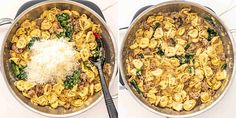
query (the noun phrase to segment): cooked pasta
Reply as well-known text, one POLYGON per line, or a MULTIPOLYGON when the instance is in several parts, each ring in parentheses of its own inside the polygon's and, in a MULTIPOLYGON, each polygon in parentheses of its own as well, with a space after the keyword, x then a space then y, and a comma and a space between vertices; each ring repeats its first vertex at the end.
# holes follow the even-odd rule
POLYGON ((211 102, 216 92, 223 86, 223 82, 227 82, 227 60, 224 52, 223 43, 219 35, 215 29, 213 29, 213 23, 208 21, 213 19, 209 18, 204 18, 195 13, 188 8, 184 8, 178 12, 166 12, 164 13, 160 12, 155 15, 148 16, 148 18, 140 25, 135 34, 135 38, 129 47, 128 55, 126 58, 125 68, 126 66, 128 80, 133 88, 147 100, 147 102, 154 106, 159 107, 172 109, 176 111, 190 111, 199 105, 209 103, 211 102))
MULTIPOLYGON (((19 91, 21 91, 24 96, 30 99, 33 104, 43 106, 49 106, 55 109, 59 107, 63 107, 66 109, 83 106, 87 101, 97 93, 101 91, 101 85, 97 69, 88 59, 91 57, 97 58, 101 55, 100 51, 101 45, 101 36, 102 30, 99 24, 94 23, 86 14, 82 14, 76 11, 66 10, 61 10, 56 8, 52 8, 52 9, 44 11, 39 18, 32 20, 25 20, 20 26, 17 30, 11 41, 12 45, 12 49, 10 51, 11 56, 9 60, 10 61, 13 73, 16 77, 15 85, 19 91), (32 52, 38 47, 32 47, 36 41, 39 47, 40 46, 38 43, 47 42, 47 40, 56 40, 63 40, 69 42, 73 44, 73 48, 76 52, 75 53, 76 64, 80 66, 75 68, 74 68, 70 75, 64 75, 65 78, 59 78, 62 76, 55 76, 58 78, 53 77, 53 80, 49 81, 43 81, 39 82, 35 81, 28 81, 31 80, 36 80, 33 78, 28 78, 29 71, 27 71, 29 64, 33 63, 32 52)), ((108 76, 111 75, 111 69, 110 64, 106 63, 104 66, 104 71, 108 76)), ((59 48, 63 51, 66 50, 63 48, 59 48)))

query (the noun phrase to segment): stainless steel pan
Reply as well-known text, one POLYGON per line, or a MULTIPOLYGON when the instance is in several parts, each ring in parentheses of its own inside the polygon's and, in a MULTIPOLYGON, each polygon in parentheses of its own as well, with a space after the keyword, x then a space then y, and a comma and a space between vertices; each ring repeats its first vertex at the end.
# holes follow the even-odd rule
POLYGON ((121 55, 119 59, 121 73, 125 86, 129 91, 130 93, 137 101, 139 103, 144 107, 149 110, 155 113, 168 117, 188 117, 196 115, 208 110, 209 109, 213 107, 217 102, 219 102, 224 95, 227 91, 230 85, 231 84, 235 74, 235 69, 234 65, 235 61, 235 44, 233 38, 231 37, 231 33, 216 14, 207 8, 199 4, 194 3, 190 2, 180 1, 168 1, 170 2, 165 2, 151 7, 142 12, 141 14, 137 16, 129 27, 127 32, 122 43, 120 54, 121 55), (205 16, 209 16, 215 18, 217 23, 215 27, 214 28, 219 32, 222 39, 223 40, 223 44, 225 48, 225 53, 227 57, 229 60, 229 67, 227 70, 229 77, 229 81, 224 83, 226 87, 223 87, 219 90, 217 92, 213 99, 213 102, 208 104, 202 105, 201 105, 197 107, 191 111, 185 111, 179 112, 169 109, 165 108, 161 108, 153 106, 147 103, 147 101, 133 89, 126 79, 128 79, 126 75, 127 72, 125 64, 125 60, 126 60, 130 52, 129 47, 135 36, 135 32, 143 21, 146 20, 149 15, 156 14, 159 12, 169 12, 178 11, 185 7, 191 8, 191 10, 197 13, 201 16, 203 17, 205 16))
POLYGON ((41 2, 26 9, 26 10, 16 17, 14 21, 10 19, 4 19, 0 21, 0 25, 5 24, 12 22, 12 23, 3 41, 2 47, 1 50, 1 66, 2 64, 1 70, 2 74, 7 85, 12 94, 18 101, 31 110, 40 114, 52 117, 68 117, 74 115, 79 114, 91 108, 96 104, 102 99, 102 92, 97 93, 89 102, 89 103, 81 107, 73 109, 74 110, 65 110, 61 108, 55 109, 51 109, 48 107, 44 107, 33 105, 30 101, 30 100, 23 96, 17 89, 14 85, 15 78, 14 77, 11 72, 9 62, 8 60, 10 56, 9 53, 11 45, 10 41, 12 37, 21 23, 25 20, 28 19, 33 19, 31 20, 38 18, 43 11, 51 8, 56 7, 62 10, 66 9, 75 10, 82 14, 83 13, 87 14, 95 23, 100 24, 103 31, 103 41, 105 45, 106 57, 106 62, 111 64, 112 68, 112 73, 111 77, 108 78, 109 82, 109 86, 114 81, 116 73, 117 73, 117 50, 115 40, 110 30, 103 19, 94 11, 88 7, 82 4, 76 2, 65 0, 49 0, 51 1, 47 1, 41 2))

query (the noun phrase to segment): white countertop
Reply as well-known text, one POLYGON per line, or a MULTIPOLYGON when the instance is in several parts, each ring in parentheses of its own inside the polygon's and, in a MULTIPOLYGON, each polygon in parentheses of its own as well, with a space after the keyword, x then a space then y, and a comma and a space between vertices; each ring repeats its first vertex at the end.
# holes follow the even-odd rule
MULTIPOLYGON (((164 117, 151 112, 140 105, 130 94, 126 89, 119 89, 119 117, 122 118, 164 118, 164 117)), ((213 107, 213 108, 208 111, 203 113, 203 114, 193 117, 196 118, 231 118, 236 116, 235 108, 236 102, 236 82, 234 79, 233 82, 229 90, 220 102, 213 107)), ((129 25, 133 17, 137 10, 144 6, 156 4, 166 1, 164 0, 119 0, 119 28, 130 26, 129 25)), ((220 14, 224 11, 236 5, 236 0, 190 0, 211 8, 217 13, 215 14, 220 14)), ((224 22, 229 29, 236 29, 236 21, 235 23, 236 15, 236 8, 234 8, 227 13, 220 17, 224 22)), ((126 30, 123 30, 119 31, 119 39, 118 44, 119 48, 124 36, 126 32, 126 30)), ((236 35, 234 35, 234 38, 236 38, 236 35)), ((121 88, 123 87, 118 87, 121 88)))
MULTIPOLYGON (((1 74, 0 75, 0 91, 1 89, 0 96, 0 103, 1 107, 0 110, 0 118, 46 118, 46 117, 33 112, 28 109, 18 102, 11 94, 6 85, 1 74)), ((116 30, 118 26, 117 22, 118 16, 116 15, 118 12, 118 5, 116 0, 89 0, 92 1, 99 6, 102 11, 104 15, 108 25, 111 29, 116 38, 118 33, 117 31, 119 30, 116 30)), ((0 10, 0 18, 6 18, 6 17, 10 18, 14 18, 17 11, 21 5, 29 0, 3 0, 1 1, 0 10)), ((100 118, 107 118, 108 116, 104 100, 103 98, 99 103, 89 110, 79 115, 72 117, 73 118, 95 118, 93 117, 100 118)), ((0 26, 0 46, 2 43, 2 41, 10 25, 3 25, 5 26, 0 26)), ((112 95, 117 95, 117 88, 118 78, 113 84, 111 90, 110 90, 112 95)), ((118 101, 119 100, 115 99, 114 100, 114 101, 117 107, 118 101)), ((2 66, 1 64, 0 67, 2 66)))

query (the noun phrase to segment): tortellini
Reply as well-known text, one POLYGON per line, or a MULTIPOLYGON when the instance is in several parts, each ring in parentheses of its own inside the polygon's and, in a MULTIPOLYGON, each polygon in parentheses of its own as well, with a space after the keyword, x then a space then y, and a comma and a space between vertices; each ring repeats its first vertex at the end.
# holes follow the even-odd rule
POLYGON ((169 30, 166 35, 167 35, 167 38, 174 38, 176 33, 176 30, 173 28, 169 29, 169 30))
POLYGON ((191 38, 196 38, 198 35, 198 30, 197 29, 193 29, 189 31, 188 34, 191 38))
POLYGON ((176 52, 176 51, 175 47, 167 47, 165 50, 165 55, 169 57, 174 56, 175 56, 176 52))
POLYGON ((202 92, 201 95, 201 100, 203 103, 207 103, 207 102, 211 101, 212 97, 210 96, 208 92, 202 92))
POLYGON ((227 74, 226 70, 222 70, 224 71, 218 71, 216 74, 216 79, 220 81, 226 79, 227 78, 227 74))
POLYGON ((83 105, 83 100, 78 99, 73 101, 72 100, 72 105, 78 107, 83 105))
POLYGON ((149 30, 146 30, 144 33, 144 37, 149 38, 147 39, 151 39, 153 34, 154 33, 153 28, 149 28, 149 30))
POLYGON ((151 71, 152 75, 159 77, 162 75, 163 71, 162 69, 157 69, 153 71, 151 71))
POLYGON ((157 45, 157 41, 156 40, 152 38, 149 43, 148 48, 155 48, 157 45))
POLYGON ((41 95, 43 96, 38 97, 36 101, 38 101, 36 103, 42 106, 48 105, 49 103, 46 95, 41 95))
POLYGON ((162 107, 163 107, 167 106, 168 102, 168 97, 167 96, 163 96, 160 98, 160 103, 158 104, 162 107))
POLYGON ((82 14, 80 20, 79 21, 80 27, 83 31, 88 29, 88 28, 92 27, 92 23, 90 18, 89 20, 85 14, 82 14))
POLYGON ((209 76, 213 75, 213 71, 212 70, 209 66, 205 66, 204 68, 204 72, 206 77, 211 77, 209 76))
POLYGON ((199 33, 199 37, 203 38, 207 38, 208 36, 207 30, 203 29, 205 30, 201 30, 199 33))
POLYGON ((196 27, 197 26, 200 24, 200 18, 198 16, 194 16, 196 17, 191 21, 192 26, 196 27))
POLYGON ((149 39, 147 38, 142 38, 141 40, 140 38, 139 47, 144 48, 148 47, 149 43, 149 39))
POLYGON ((52 93, 48 95, 48 101, 51 105, 52 104, 58 101, 58 96, 54 93, 52 93))
POLYGON ((47 31, 43 31, 42 34, 41 34, 43 39, 49 39, 50 37, 50 33, 47 31))
POLYGON ((212 87, 213 90, 217 90, 221 87, 222 83, 220 81, 216 81, 212 87))
POLYGON ((227 67, 228 60, 224 52, 224 47, 221 38, 213 27, 205 18, 194 12, 189 8, 184 8, 178 12, 165 13, 161 12, 155 15, 150 15, 139 27, 135 32, 135 36, 131 39, 128 50, 128 54, 125 61, 127 75, 131 87, 139 93, 152 105, 166 109, 171 109, 178 112, 187 111, 192 111, 198 106, 202 107, 201 104, 211 103, 214 97, 215 93, 225 87, 225 82, 228 82, 227 70, 228 66, 227 67), (137 82, 137 86, 133 85, 137 82))
POLYGON ((44 88, 44 90, 43 90, 45 95, 49 95, 52 91, 52 85, 50 84, 46 84, 44 88))
POLYGON ((158 39, 158 38, 162 38, 164 34, 163 30, 161 29, 163 28, 157 28, 155 31, 153 36, 158 39))
POLYGON ((18 28, 16 32, 16 36, 20 36, 26 33, 25 29, 21 27, 19 28, 18 28))
POLYGON ((21 35, 19 39, 16 44, 16 47, 19 48, 25 48, 27 44, 26 37, 25 35, 21 35))
POLYGON ((177 31, 177 34, 181 36, 185 33, 185 28, 184 27, 180 27, 177 31))
POLYGON ((87 49, 85 48, 80 50, 80 55, 83 60, 83 61, 87 61, 90 56, 90 51, 87 49))
POLYGON ((147 97, 148 97, 150 103, 152 104, 156 103, 156 100, 157 98, 155 94, 157 91, 154 89, 153 89, 149 90, 149 92, 147 93, 147 97))
POLYGON ((41 35, 41 30, 39 29, 35 29, 31 31, 30 34, 31 37, 40 37, 41 35))
POLYGON ((53 91, 58 95, 60 95, 64 88, 63 84, 61 83, 56 83, 58 84, 54 84, 53 87, 53 91))
POLYGON ((172 103, 173 106, 172 105, 173 108, 173 109, 177 111, 181 111, 183 108, 183 104, 178 102, 173 102, 173 105, 172 103))
POLYGON ((35 86, 35 83, 30 82, 26 81, 21 80, 17 81, 14 83, 17 88, 21 91, 27 91, 35 86))
POLYGON ((165 21, 164 25, 165 23, 164 28, 165 29, 169 30, 169 29, 173 27, 174 27, 174 23, 173 25, 170 21, 167 21, 169 20, 165 21))
POLYGON ((136 60, 132 60, 134 61, 132 62, 135 67, 135 68, 140 69, 141 69, 142 65, 143 67, 143 62, 141 60, 137 59, 134 59, 136 60))
POLYGON ((196 102, 193 98, 192 100, 186 100, 183 105, 184 110, 189 111, 193 109, 196 104, 196 102))
POLYGON ((100 83, 98 83, 94 85, 94 89, 96 93, 97 92, 101 90, 102 88, 100 83))
POLYGON ((46 20, 44 20, 41 24, 41 29, 43 30, 47 30, 51 28, 52 27, 52 23, 50 21, 46 20))
POLYGON ((184 47, 180 45, 176 45, 175 49, 176 51, 176 55, 181 55, 185 53, 185 51, 184 47))

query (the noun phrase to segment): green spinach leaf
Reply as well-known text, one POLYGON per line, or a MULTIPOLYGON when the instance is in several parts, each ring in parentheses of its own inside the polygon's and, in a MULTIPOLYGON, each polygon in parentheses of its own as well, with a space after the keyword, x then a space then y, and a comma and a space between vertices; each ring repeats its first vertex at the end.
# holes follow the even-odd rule
POLYGON ((27 77, 27 75, 25 71, 24 72, 25 67, 21 66, 18 66, 15 62, 11 61, 11 65, 14 76, 18 78, 19 79, 26 79, 27 77))
POLYGON ((136 79, 135 81, 134 79, 130 81, 131 84, 140 95, 141 92, 140 87, 139 89, 137 82, 136 83, 136 79))
POLYGON ((212 41, 210 40, 217 35, 217 32, 214 30, 209 28, 207 29, 208 35, 208 41, 212 41))
POLYGON ((80 71, 78 70, 74 72, 73 75, 69 76, 67 76, 66 80, 64 82, 64 87, 68 89, 70 89, 74 87, 74 84, 75 86, 78 82, 80 78, 80 71))

